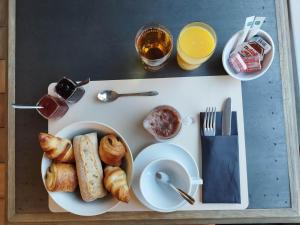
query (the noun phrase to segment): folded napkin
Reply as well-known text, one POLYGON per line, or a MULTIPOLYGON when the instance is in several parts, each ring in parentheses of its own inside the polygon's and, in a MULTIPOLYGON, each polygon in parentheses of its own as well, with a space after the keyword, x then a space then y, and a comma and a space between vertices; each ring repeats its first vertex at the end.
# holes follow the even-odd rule
POLYGON ((231 136, 222 136, 222 124, 221 113, 217 111, 216 120, 216 136, 204 136, 202 131, 203 125, 204 113, 200 113, 201 134, 202 156, 202 165, 203 187, 203 203, 241 203, 240 194, 240 187, 239 164, 238 138, 237 125, 237 119, 236 112, 232 113, 231 127, 232 129, 231 136))

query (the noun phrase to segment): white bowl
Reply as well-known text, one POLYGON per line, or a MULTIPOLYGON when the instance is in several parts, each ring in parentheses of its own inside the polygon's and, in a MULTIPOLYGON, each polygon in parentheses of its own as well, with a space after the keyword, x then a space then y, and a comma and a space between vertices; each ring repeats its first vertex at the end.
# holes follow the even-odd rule
POLYGON ((262 70, 252 73, 237 73, 233 70, 228 61, 230 53, 231 53, 235 44, 236 43, 239 36, 242 32, 243 31, 240 31, 234 34, 226 44, 223 51, 222 58, 223 67, 229 75, 239 80, 246 81, 256 79, 262 76, 268 70, 272 63, 274 58, 275 48, 274 43, 271 37, 268 33, 263 30, 258 30, 260 31, 256 34, 258 35, 265 39, 272 47, 272 48, 269 53, 265 55, 262 64, 262 70))
MULTIPOLYGON (((72 193, 58 192, 48 192, 52 199, 62 208, 71 213, 83 216, 92 216, 101 214, 107 212, 118 204, 120 202, 109 194, 105 197, 88 203, 83 201, 80 195, 79 190, 72 193)), ((74 136, 96 131, 100 137, 109 134, 114 134, 120 137, 127 149, 122 167, 126 172, 128 185, 130 185, 132 180, 133 168, 133 158, 129 146, 119 132, 118 132, 109 126, 101 123, 90 121, 83 121, 81 122, 74 123, 64 128, 57 133, 56 136, 64 138, 72 139, 74 136)), ((41 167, 42 178, 45 186, 45 176, 48 168, 51 164, 52 160, 48 159, 44 153, 42 160, 41 167)))
POLYGON ((139 184, 141 192, 143 197, 147 203, 153 210, 161 212, 171 212, 176 210, 181 207, 187 203, 182 197, 167 185, 162 183, 156 179, 156 172, 162 171, 169 175, 171 183, 176 187, 181 189, 190 194, 191 193, 192 185, 191 179, 185 167, 176 161, 168 159, 160 158, 149 163, 144 169, 141 175, 139 184))

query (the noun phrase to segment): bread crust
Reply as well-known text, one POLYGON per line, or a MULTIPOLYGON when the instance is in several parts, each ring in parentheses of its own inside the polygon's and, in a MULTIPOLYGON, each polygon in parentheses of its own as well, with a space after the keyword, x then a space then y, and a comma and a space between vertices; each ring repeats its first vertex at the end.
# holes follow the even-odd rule
POLYGON ((73 145, 75 157, 78 178, 81 196, 84 201, 89 202, 95 200, 95 199, 104 197, 107 193, 103 185, 103 171, 100 159, 98 153, 98 148, 97 133, 88 133, 90 134, 76 136, 73 140, 73 145))

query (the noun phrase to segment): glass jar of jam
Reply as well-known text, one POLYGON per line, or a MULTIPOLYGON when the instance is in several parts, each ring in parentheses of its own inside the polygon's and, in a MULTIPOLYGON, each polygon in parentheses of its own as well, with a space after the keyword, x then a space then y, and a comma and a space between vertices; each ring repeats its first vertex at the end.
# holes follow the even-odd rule
POLYGON ((50 95, 46 95, 42 97, 37 104, 39 106, 44 107, 42 108, 38 108, 37 110, 41 116, 42 116, 47 119, 56 119, 60 118, 65 115, 69 108, 66 102, 63 100, 57 97, 54 97, 50 95))
POLYGON ((166 105, 162 105, 155 108, 150 112, 143 122, 143 125, 145 129, 159 141, 164 141, 172 138, 176 136, 179 132, 181 128, 182 124, 182 123, 181 117, 178 111, 174 108, 170 106, 166 105))
POLYGON ((72 80, 65 77, 64 77, 56 84, 55 89, 56 93, 61 97, 67 101, 69 103, 75 103, 79 101, 81 99, 85 92, 84 88, 80 87, 77 87, 77 86, 76 82, 72 81, 72 80))

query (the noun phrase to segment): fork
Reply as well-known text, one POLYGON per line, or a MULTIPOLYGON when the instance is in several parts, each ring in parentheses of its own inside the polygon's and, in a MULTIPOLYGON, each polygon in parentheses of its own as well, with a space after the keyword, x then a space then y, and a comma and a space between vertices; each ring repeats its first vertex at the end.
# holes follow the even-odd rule
POLYGON ((207 107, 205 112, 203 126, 204 136, 215 136, 216 132, 216 107, 207 107))

